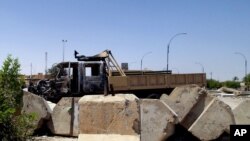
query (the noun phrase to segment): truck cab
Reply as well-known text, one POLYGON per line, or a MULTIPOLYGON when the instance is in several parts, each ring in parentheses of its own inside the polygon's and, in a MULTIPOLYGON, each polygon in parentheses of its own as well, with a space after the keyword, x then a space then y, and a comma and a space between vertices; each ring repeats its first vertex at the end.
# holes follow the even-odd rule
POLYGON ((103 71, 104 70, 102 62, 85 62, 81 64, 82 72, 82 78, 80 84, 81 82, 82 92, 85 93, 103 93, 104 89, 104 83, 106 75, 103 71))
POLYGON ((62 93, 69 93, 73 95, 82 95, 88 93, 102 93, 104 89, 104 85, 105 75, 106 75, 103 71, 103 63, 101 62, 95 61, 97 62, 63 62, 56 65, 58 75, 57 73, 55 80, 58 90, 62 93))

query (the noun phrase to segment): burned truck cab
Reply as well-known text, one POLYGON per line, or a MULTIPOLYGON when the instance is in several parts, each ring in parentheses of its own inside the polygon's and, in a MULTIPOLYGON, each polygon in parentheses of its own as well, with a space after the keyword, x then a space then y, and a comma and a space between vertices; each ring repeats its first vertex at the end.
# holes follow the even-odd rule
POLYGON ((104 66, 104 64, 103 63, 98 61, 90 62, 87 61, 82 63, 82 77, 83 78, 79 79, 83 81, 81 83, 82 91, 84 94, 94 93, 92 94, 99 93, 103 93, 104 87, 104 83, 106 75, 104 71, 103 72, 104 66))
POLYGON ((106 75, 103 71, 104 67, 103 63, 99 61, 90 62, 86 61, 82 61, 84 62, 63 62, 57 65, 57 70, 56 81, 57 90, 64 94, 73 95, 82 95, 91 93, 95 94, 96 93, 103 93, 104 87, 104 82, 106 75))

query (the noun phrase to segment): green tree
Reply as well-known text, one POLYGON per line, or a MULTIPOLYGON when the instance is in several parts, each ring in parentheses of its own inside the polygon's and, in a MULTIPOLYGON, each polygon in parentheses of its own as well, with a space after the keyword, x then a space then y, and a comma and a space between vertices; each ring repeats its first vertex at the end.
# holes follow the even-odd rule
POLYGON ((236 76, 234 76, 233 79, 233 81, 238 81, 240 79, 236 76))
POLYGON ((51 76, 51 77, 55 78, 59 72, 60 70, 57 66, 57 64, 54 64, 49 70, 48 68, 48 72, 51 76))
POLYGON ((226 81, 222 82, 222 85, 227 87, 230 88, 234 88, 235 89, 240 88, 240 82, 234 81, 226 81))
POLYGON ((23 82, 21 78, 20 80, 20 75, 19 73, 20 69, 20 65, 18 61, 18 59, 13 59, 10 54, 4 62, 2 67, 0 71, 0 140, 4 141, 13 140, 19 141, 24 140, 25 140, 28 135, 30 133, 28 129, 32 127, 32 120, 34 119, 34 115, 21 114, 21 110, 20 108, 22 105, 22 94, 23 96, 22 86, 23 82))
POLYGON ((246 74, 248 75, 244 77, 243 80, 245 82, 245 86, 246 84, 248 91, 250 87, 250 74, 246 74))
POLYGON ((207 82, 207 88, 210 89, 217 89, 221 87, 222 86, 220 82, 213 79, 208 79, 207 82))

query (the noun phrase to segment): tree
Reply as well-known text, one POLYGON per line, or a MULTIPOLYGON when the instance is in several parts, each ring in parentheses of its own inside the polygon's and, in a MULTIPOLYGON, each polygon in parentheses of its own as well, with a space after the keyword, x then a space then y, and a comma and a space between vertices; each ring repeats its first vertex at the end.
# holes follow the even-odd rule
POLYGON ((0 71, 0 130, 0 140, 4 141, 11 140, 25 140, 28 134, 29 134, 27 129, 32 127, 31 122, 34 118, 34 115, 21 114, 21 110, 20 109, 22 103, 22 94, 23 96, 22 86, 23 82, 21 78, 20 80, 20 75, 19 73, 20 69, 20 65, 18 61, 18 59, 13 59, 9 54, 7 58, 4 62, 2 67, 0 71))
POLYGON ((207 82, 207 88, 210 89, 217 89, 221 87, 221 83, 218 81, 212 79, 208 79, 207 82))
POLYGON ((48 70, 49 74, 54 78, 55 78, 59 71, 60 70, 57 66, 57 64, 55 64, 49 69, 48 70))
POLYGON ((222 85, 227 87, 236 89, 240 88, 240 82, 234 81, 226 81, 222 82, 222 85))
POLYGON ((233 81, 238 81, 240 79, 236 76, 234 76, 233 79, 233 81))
POLYGON ((245 86, 246 85, 248 90, 249 90, 250 84, 250 74, 246 74, 248 75, 244 77, 243 80, 245 82, 245 86))

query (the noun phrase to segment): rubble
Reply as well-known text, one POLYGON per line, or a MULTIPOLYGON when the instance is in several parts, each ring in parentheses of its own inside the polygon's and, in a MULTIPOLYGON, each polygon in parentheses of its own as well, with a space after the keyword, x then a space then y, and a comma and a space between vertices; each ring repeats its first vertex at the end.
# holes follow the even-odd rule
POLYGON ((34 124, 36 128, 37 129, 41 128, 45 122, 45 121, 49 120, 50 116, 51 116, 52 110, 47 103, 42 97, 38 96, 26 91, 23 91, 23 102, 22 113, 28 113, 26 114, 34 113, 35 115, 34 124))
POLYGON ((80 134, 110 134, 133 135, 139 135, 140 133, 139 99, 135 96, 131 94, 116 94, 115 96, 91 95, 87 95, 82 97, 79 101, 79 118, 80 134))
POLYGON ((177 116, 170 108, 169 110, 170 107, 163 102, 157 99, 144 99, 142 100, 141 101, 140 107, 141 123, 141 140, 144 141, 163 141, 167 139, 168 137, 174 133, 176 116, 177 116))
POLYGON ((48 122, 48 126, 52 133, 56 135, 73 136, 78 136, 79 130, 79 121, 78 116, 79 112, 78 107, 79 107, 78 102, 80 98, 76 97, 63 97, 57 104, 55 107, 51 116, 51 119, 49 123, 48 122))

